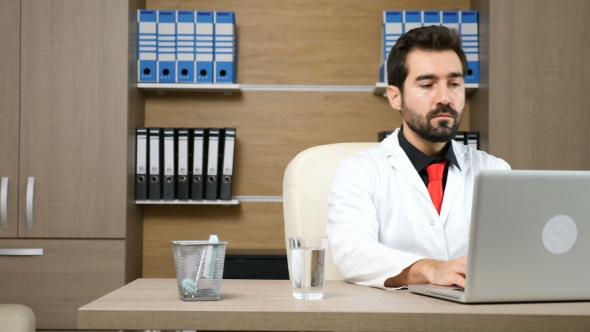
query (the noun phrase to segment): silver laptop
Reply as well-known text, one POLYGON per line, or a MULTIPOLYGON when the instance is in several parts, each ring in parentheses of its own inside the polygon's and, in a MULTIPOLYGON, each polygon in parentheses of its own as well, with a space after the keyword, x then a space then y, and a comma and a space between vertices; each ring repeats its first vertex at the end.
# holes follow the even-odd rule
POLYGON ((411 285, 407 288, 412 292, 465 303, 560 301, 590 300, 590 171, 534 171, 514 170, 510 171, 482 171, 476 174, 470 232, 466 284, 465 289, 432 285, 411 285))

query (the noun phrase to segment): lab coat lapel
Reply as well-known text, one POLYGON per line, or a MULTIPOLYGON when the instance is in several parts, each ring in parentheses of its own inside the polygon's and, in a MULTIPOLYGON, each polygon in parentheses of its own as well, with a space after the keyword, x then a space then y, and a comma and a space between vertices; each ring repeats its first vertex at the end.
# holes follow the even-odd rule
POLYGON ((461 169, 458 169, 455 165, 451 164, 448 171, 441 210, 440 217, 444 225, 448 218, 453 205, 458 198, 458 194, 464 189, 464 184, 467 172, 471 166, 471 158, 468 154, 467 150, 463 144, 458 143, 453 140, 452 145, 456 157, 461 169))
MULTIPOLYGON (((389 161, 393 168, 399 172, 403 176, 426 198, 428 202, 432 202, 427 189, 415 168, 399 144, 398 137, 399 128, 384 140, 384 145, 389 161)), ((434 205, 431 204, 433 209, 434 209, 434 205)))

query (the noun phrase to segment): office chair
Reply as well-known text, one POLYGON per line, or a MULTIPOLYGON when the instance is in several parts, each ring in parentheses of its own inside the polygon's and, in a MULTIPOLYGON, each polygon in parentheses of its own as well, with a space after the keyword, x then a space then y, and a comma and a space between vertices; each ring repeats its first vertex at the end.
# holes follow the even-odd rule
MULTIPOLYGON (((358 151, 378 145, 380 143, 338 143, 310 148, 298 154, 289 164, 285 172, 283 184, 283 201, 285 236, 290 275, 290 262, 289 237, 299 236, 324 237, 327 223, 327 217, 328 205, 327 201, 334 172, 342 159, 358 151)), ((333 262, 330 248, 327 249, 325 280, 339 280, 343 279, 338 269, 333 262)))
POLYGON ((36 319, 32 310, 27 306, 16 304, 0 304, 0 332, 35 332, 36 326, 36 319))

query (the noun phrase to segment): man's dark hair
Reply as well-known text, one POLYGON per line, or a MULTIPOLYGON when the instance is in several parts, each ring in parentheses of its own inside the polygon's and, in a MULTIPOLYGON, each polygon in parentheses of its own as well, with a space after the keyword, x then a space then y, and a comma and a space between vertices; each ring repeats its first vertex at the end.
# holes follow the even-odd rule
POLYGON ((441 26, 427 26, 413 29, 402 35, 392 48, 388 57, 387 64, 388 84, 395 86, 403 93, 403 86, 408 74, 408 68, 406 64, 407 54, 414 49, 418 49, 428 51, 438 51, 453 50, 458 55, 463 67, 463 74, 466 75, 468 69, 466 57, 461 47, 461 40, 456 30, 441 26))

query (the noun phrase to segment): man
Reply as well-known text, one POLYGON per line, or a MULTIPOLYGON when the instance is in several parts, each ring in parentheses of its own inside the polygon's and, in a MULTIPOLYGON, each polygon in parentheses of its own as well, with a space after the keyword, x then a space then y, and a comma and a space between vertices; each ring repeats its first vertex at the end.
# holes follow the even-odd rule
POLYGON ((459 127, 465 102, 464 78, 467 68, 466 61, 457 32, 444 27, 430 26, 411 30, 400 38, 390 52, 387 65, 389 85, 386 92, 391 106, 402 114, 402 127, 398 129, 378 146, 352 155, 341 162, 334 176, 329 201, 328 224, 326 232, 335 263, 346 281, 381 288, 396 287, 419 283, 465 286, 465 282, 469 229, 474 181, 477 171, 485 169, 511 169, 505 161, 452 140, 459 127))

